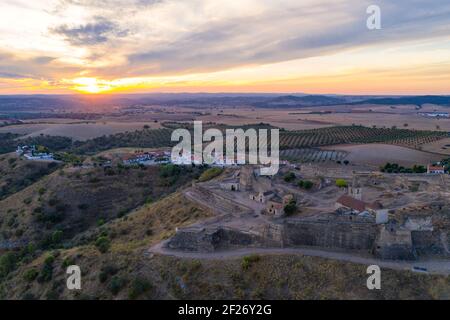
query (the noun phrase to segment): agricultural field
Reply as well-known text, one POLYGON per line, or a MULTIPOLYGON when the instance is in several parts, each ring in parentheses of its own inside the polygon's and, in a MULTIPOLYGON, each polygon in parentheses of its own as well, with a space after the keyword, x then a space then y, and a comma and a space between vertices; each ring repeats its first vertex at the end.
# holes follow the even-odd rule
POLYGON ((376 126, 386 128, 396 127, 417 130, 435 130, 450 131, 450 119, 439 119, 420 116, 418 112, 448 112, 448 107, 428 104, 422 105, 420 109, 415 105, 385 105, 358 104, 354 105, 324 106, 294 108, 270 108, 258 109, 241 106, 234 108, 222 108, 224 109, 212 108, 202 109, 204 115, 196 117, 196 120, 201 120, 205 122, 212 122, 221 123, 227 125, 239 125, 264 121, 271 124, 271 125, 289 130, 306 130, 336 126, 350 126, 354 124, 369 127, 376 126))
POLYGON ((301 149, 296 149, 282 150, 280 153, 281 158, 285 160, 296 162, 330 162, 343 161, 346 157, 348 153, 344 151, 328 150, 312 149, 305 148, 301 149))
POLYGON ((41 135, 63 136, 82 141, 99 137, 106 135, 110 135, 130 131, 141 130, 144 126, 148 126, 149 128, 156 129, 160 127, 158 123, 150 122, 118 122, 102 121, 96 122, 94 121, 78 122, 73 121, 69 123, 62 121, 55 121, 51 120, 51 122, 27 123, 8 126, 0 128, 0 133, 4 133, 8 132, 16 134, 24 135, 27 137, 33 137, 41 135))
POLYGON ((374 166, 378 167, 387 163, 388 162, 393 163, 397 163, 403 166, 411 167, 415 165, 426 165, 426 164, 442 160, 442 155, 439 155, 409 148, 387 144, 360 144, 356 145, 341 145, 321 148, 325 150, 330 149, 334 151, 339 151, 347 153, 345 160, 348 160, 350 163, 355 164, 374 166))
POLYGON ((439 140, 422 146, 421 150, 429 152, 442 154, 445 155, 450 155, 450 138, 445 138, 440 140, 439 140))
POLYGON ((416 131, 404 129, 395 129, 373 128, 358 126, 343 126, 300 131, 289 131, 283 132, 280 136, 280 149, 287 149, 313 147, 342 144, 355 143, 360 143, 364 144, 371 143, 383 143, 396 145, 419 149, 421 145, 434 142, 447 137, 447 133, 432 131, 416 131))

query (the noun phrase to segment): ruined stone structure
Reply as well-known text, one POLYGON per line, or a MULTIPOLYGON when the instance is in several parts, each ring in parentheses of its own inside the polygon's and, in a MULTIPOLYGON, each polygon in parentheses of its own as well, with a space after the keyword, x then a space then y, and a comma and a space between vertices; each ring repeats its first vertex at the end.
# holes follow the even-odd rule
POLYGON ((232 191, 239 191, 240 189, 240 184, 239 179, 235 178, 230 178, 220 182, 220 187, 225 190, 232 191))
POLYGON ((219 226, 203 228, 187 228, 178 230, 177 234, 168 242, 167 246, 172 249, 190 251, 210 252, 218 250, 249 247, 297 247, 310 246, 323 248, 352 250, 374 254, 377 258, 392 260, 411 260, 416 259, 418 255, 427 253, 446 254, 447 236, 443 237, 439 232, 427 231, 412 231, 394 224, 377 225, 374 218, 348 215, 337 216, 332 214, 326 214, 318 218, 290 219, 283 221, 273 221, 262 226, 257 230, 247 231, 219 226), (445 246, 440 239, 445 237, 445 246))
POLYGON ((351 221, 348 217, 340 217, 336 219, 330 218, 325 218, 312 221, 304 220, 294 220, 286 221, 284 229, 284 246, 314 246, 328 248, 337 248, 355 250, 361 250, 372 251, 377 233, 377 228, 371 219, 354 216, 351 221))
POLYGON ((397 260, 411 260, 416 259, 417 255, 414 249, 410 230, 399 228, 394 228, 388 225, 381 226, 381 228, 377 238, 375 251, 375 255, 380 258, 384 259, 397 260))
POLYGON ((241 190, 248 191, 253 190, 254 172, 254 171, 253 167, 249 166, 245 166, 240 169, 239 179, 241 190))
POLYGON ((201 229, 191 228, 182 229, 167 243, 167 247, 171 249, 176 249, 186 251, 192 251, 211 252, 219 250, 247 247, 264 247, 276 244, 266 238, 261 234, 246 232, 223 227, 213 227, 201 229))
MULTIPOLYGON (((231 214, 235 216, 243 216, 248 215, 253 213, 253 210, 227 198, 200 185, 197 184, 191 188, 190 193, 195 193, 195 198, 194 200, 205 206, 210 208, 219 213, 224 214, 231 214)), ((189 192, 187 195, 189 198, 189 192)))

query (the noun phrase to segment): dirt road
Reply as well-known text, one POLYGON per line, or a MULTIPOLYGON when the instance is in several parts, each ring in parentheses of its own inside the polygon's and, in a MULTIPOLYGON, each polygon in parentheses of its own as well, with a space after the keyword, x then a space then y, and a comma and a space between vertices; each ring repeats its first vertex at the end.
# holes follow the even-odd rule
POLYGON ((410 270, 414 267, 426 268, 430 274, 450 275, 450 260, 438 259, 418 261, 389 261, 366 257, 351 253, 323 250, 312 248, 247 248, 207 253, 203 252, 188 252, 171 250, 164 247, 165 242, 162 242, 149 249, 149 254, 157 254, 173 256, 180 258, 203 259, 221 260, 228 259, 233 259, 253 254, 266 255, 301 255, 318 257, 366 265, 377 265, 383 268, 398 270, 410 270))

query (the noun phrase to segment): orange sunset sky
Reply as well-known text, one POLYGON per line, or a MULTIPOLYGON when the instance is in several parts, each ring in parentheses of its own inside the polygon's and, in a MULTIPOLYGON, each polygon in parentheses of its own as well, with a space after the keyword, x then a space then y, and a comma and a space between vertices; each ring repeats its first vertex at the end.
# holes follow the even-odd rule
POLYGON ((446 0, 406 0, 384 1, 346 0, 229 0, 225 1, 207 0, 1 0, 0 5, 0 94, 123 93, 166 92, 293 92, 359 94, 450 94, 450 2, 446 0), (376 3, 381 9, 382 30, 370 30, 366 27, 367 7, 376 3))

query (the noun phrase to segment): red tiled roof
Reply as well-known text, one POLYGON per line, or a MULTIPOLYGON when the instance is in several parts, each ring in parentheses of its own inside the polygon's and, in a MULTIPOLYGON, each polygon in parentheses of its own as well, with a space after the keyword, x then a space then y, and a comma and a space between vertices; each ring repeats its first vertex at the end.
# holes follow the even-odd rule
POLYGON ((380 202, 376 201, 375 202, 367 204, 366 207, 374 210, 378 210, 383 208, 383 206, 380 202))
POLYGON ((347 195, 342 195, 336 202, 346 207, 359 211, 364 211, 366 207, 366 203, 360 200, 354 198, 347 195))
POLYGON ((428 170, 431 171, 444 170, 446 169, 442 166, 438 166, 428 165, 428 170))

